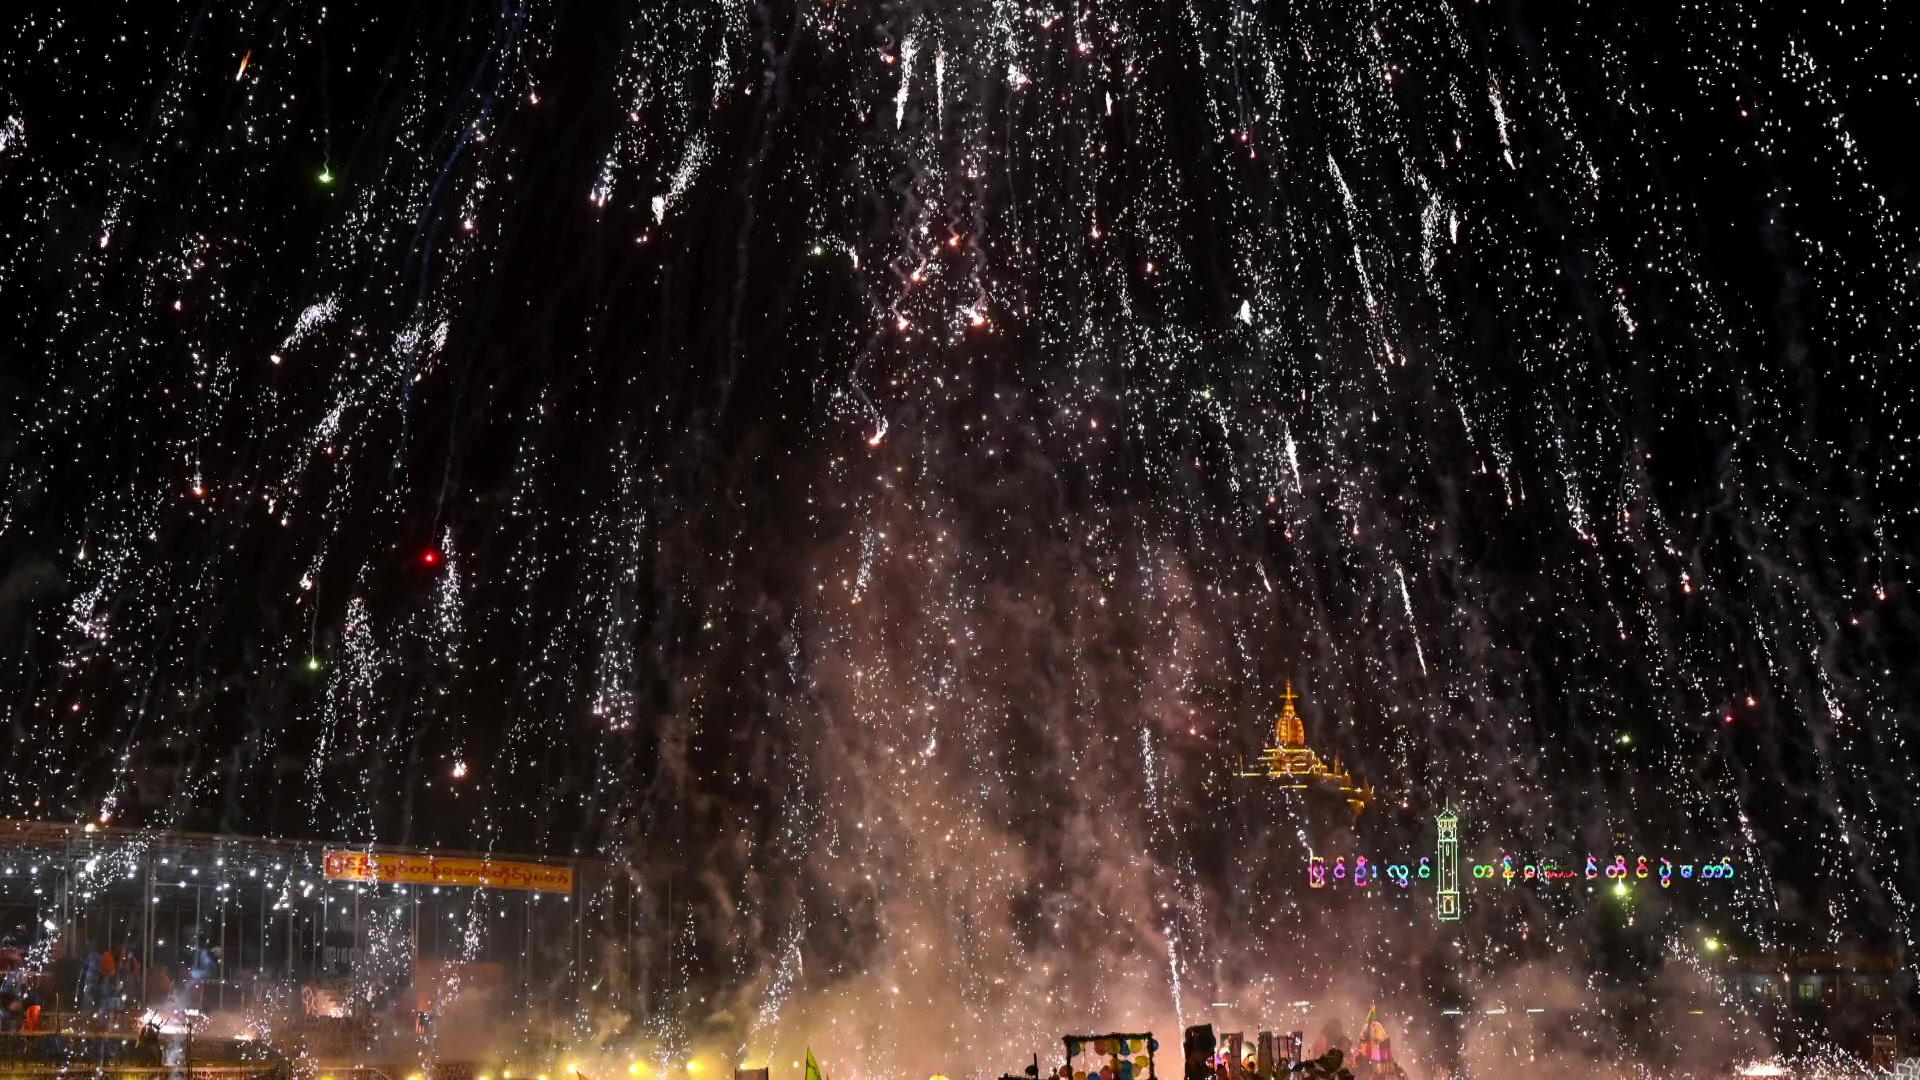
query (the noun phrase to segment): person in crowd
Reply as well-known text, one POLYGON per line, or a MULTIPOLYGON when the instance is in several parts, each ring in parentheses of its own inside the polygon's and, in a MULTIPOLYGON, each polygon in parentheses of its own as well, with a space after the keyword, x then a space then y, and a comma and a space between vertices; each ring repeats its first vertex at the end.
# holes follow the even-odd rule
POLYGON ((142 1003, 165 1003, 170 996, 173 988, 173 981, 165 965, 161 965, 150 970, 142 1003))
POLYGON ((23 931, 10 931, 0 936, 0 979, 10 978, 24 964, 24 947, 21 943, 26 940, 23 931))
POLYGON ((143 975, 143 966, 139 954, 128 945, 122 945, 117 969, 121 975, 123 990, 123 1007, 130 1008, 136 1007, 145 999, 141 996, 144 990, 143 975))
POLYGON ((1316 1059, 1324 1056, 1329 1049, 1341 1049, 1343 1055, 1351 1057, 1352 1045, 1348 1040, 1338 1019, 1332 1019, 1324 1027, 1318 1040, 1312 1049, 1311 1056, 1316 1059))

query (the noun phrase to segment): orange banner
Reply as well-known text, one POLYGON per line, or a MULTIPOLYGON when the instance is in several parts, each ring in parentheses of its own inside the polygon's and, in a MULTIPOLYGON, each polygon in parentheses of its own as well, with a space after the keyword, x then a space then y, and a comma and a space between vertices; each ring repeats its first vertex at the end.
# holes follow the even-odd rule
POLYGON ((324 859, 324 875, 330 880, 516 889, 570 894, 573 890, 573 871, 570 866, 475 859, 443 858, 421 855, 371 854, 349 850, 328 850, 324 859))

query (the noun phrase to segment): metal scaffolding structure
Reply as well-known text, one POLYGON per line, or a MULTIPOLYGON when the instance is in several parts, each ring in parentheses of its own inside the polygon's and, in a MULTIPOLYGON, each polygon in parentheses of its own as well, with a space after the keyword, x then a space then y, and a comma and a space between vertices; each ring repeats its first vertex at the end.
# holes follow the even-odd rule
POLYGON ((641 891, 632 876, 599 861, 0 820, 0 976, 14 994, 35 994, 55 1023, 119 1027, 172 1010, 245 1038, 244 1026, 272 1016, 278 1026, 413 1026, 417 1033, 453 1020, 559 1041, 584 1028, 597 1008, 644 1012, 645 967, 636 944, 645 920, 641 891))

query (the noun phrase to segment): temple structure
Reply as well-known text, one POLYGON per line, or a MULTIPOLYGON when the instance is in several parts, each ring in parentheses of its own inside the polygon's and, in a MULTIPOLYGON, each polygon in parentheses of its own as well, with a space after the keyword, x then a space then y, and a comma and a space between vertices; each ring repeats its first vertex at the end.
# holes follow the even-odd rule
POLYGON ((1372 785, 1359 783, 1336 757, 1330 767, 1307 743, 1304 725, 1294 706, 1297 696, 1288 680, 1283 709, 1276 722, 1273 743, 1263 750, 1250 769, 1242 768, 1241 777, 1265 779, 1284 790, 1319 791, 1338 794, 1352 809, 1356 817, 1375 796, 1372 785))

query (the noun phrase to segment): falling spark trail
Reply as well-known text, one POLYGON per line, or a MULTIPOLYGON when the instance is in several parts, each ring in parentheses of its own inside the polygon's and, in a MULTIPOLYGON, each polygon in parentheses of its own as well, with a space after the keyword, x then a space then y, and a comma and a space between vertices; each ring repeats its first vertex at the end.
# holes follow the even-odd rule
MULTIPOLYGON (((1891 5, 1678 7, 1649 22, 1597 5, 872 3, 480 4, 408 20, 365 0, 143 8, 133 22, 10 10, 0 52, 0 712, 0 820, 254 832, 579 859, 639 882, 630 910, 583 884, 570 926, 631 915, 637 960, 618 979, 582 964, 542 1038, 658 1063, 789 1064, 814 1046, 836 1076, 986 1075, 1091 1018, 1168 1033, 1189 1022, 1318 1024, 1378 994, 1410 1056, 1440 1039, 1429 993, 1484 1008, 1518 994, 1571 1003, 1646 1077, 1763 1033, 1728 1024, 1703 1048, 1663 1006, 1637 1032, 1607 1027, 1637 1006, 1593 943, 1620 941, 1733 994, 1738 968, 1855 935, 1911 977, 1920 773, 1911 753, 1920 434, 1905 385, 1920 233, 1889 135, 1914 126, 1891 5), (1468 859, 1494 849, 1579 864, 1603 842, 1682 865, 1739 862, 1738 878, 1625 896, 1465 883, 1460 921, 1440 921, 1432 885, 1312 888, 1306 860, 1430 851, 1440 807, 1461 811, 1468 859)), ((541 923, 490 892, 445 921, 446 948, 477 965, 546 960, 541 923)), ((368 955, 398 961, 404 926, 363 910, 368 955)), ((92 924, 12 886, 27 926, 92 924)), ((288 917, 314 897, 275 878, 288 917)))

